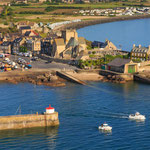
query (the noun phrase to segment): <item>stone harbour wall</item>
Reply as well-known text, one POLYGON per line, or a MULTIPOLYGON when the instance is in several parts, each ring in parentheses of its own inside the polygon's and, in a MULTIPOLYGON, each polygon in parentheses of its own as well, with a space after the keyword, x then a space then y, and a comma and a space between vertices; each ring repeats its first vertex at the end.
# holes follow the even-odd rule
POLYGON ((22 115, 6 116, 4 116, 0 117, 0 130, 13 129, 29 128, 34 127, 55 126, 59 125, 58 112, 55 112, 51 114, 36 114, 22 115))

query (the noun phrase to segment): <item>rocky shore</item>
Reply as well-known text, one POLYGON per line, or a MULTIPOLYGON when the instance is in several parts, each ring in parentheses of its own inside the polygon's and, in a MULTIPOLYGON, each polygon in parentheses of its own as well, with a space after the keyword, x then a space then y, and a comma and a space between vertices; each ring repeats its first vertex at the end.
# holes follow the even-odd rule
POLYGON ((105 82, 119 83, 123 84, 126 83, 126 80, 118 75, 110 75, 106 76, 100 81, 105 82))
POLYGON ((74 29, 78 29, 88 26, 92 25, 105 23, 119 21, 132 20, 137 19, 150 18, 150 15, 138 15, 136 16, 127 16, 111 17, 103 18, 99 19, 85 20, 84 20, 80 22, 72 23, 59 27, 58 26, 55 30, 54 28, 54 31, 57 30, 74 29))
POLYGON ((134 75, 134 80, 137 81, 142 82, 148 84, 150 84, 150 72, 148 71, 144 71, 146 72, 141 72, 134 75))
POLYGON ((66 85, 64 80, 60 78, 57 75, 56 77, 56 72, 54 71, 49 71, 45 72, 17 72, 17 74, 13 72, 1 73, 0 76, 0 80, 1 82, 5 82, 15 84, 17 84, 21 82, 26 83, 24 82, 31 83, 37 85, 41 85, 57 87, 64 86, 66 85))

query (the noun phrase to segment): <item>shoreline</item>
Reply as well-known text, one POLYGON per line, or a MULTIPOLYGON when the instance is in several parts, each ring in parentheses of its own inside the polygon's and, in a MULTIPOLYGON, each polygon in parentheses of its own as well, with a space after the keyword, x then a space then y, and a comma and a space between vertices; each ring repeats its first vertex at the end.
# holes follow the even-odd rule
MULTIPOLYGON (((19 71, 14 72, 12 71, 6 72, 2 72, 0 75, 0 83, 10 83, 14 84, 25 83, 31 83, 37 85, 42 85, 54 87, 59 87, 66 86, 66 84, 68 81, 58 76, 56 73, 57 70, 42 70, 33 69, 35 70, 19 71)), ((72 71, 70 71, 68 72, 76 78, 80 80, 87 81, 102 81, 103 77, 97 72, 93 73, 93 72, 87 74, 86 72, 79 73, 72 71)))
POLYGON ((121 21, 132 20, 141 19, 150 18, 150 15, 140 15, 136 16, 127 16, 111 17, 98 19, 86 20, 79 22, 67 24, 59 27, 57 27, 54 29, 52 30, 55 31, 60 30, 73 29, 77 29, 75 30, 82 28, 93 25, 107 23, 121 21))

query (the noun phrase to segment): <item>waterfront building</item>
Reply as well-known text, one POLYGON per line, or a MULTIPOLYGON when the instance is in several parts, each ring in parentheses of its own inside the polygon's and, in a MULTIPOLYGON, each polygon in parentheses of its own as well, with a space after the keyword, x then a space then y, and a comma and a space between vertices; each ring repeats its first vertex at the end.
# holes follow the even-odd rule
POLYGON ((37 38, 32 38, 34 39, 26 39, 26 43, 25 44, 27 48, 27 50, 31 51, 32 52, 34 53, 32 54, 39 54, 41 50, 41 40, 37 38))
POLYGON ((76 38, 74 39, 78 40, 78 32, 77 34, 76 30, 71 30, 73 29, 70 30, 66 30, 62 31, 62 38, 63 38, 66 45, 67 45, 69 41, 71 38, 76 38))
POLYGON ((52 40, 45 40, 47 39, 41 41, 41 52, 42 54, 46 54, 50 56, 51 56, 53 46, 52 48, 52 40))
POLYGON ((68 59, 75 58, 79 55, 80 55, 81 52, 86 51, 86 42, 84 38, 82 37, 78 37, 78 35, 76 31, 77 30, 64 30, 66 31, 62 31, 61 38, 54 39, 53 45, 52 56, 54 56, 56 58, 63 58, 68 59))
POLYGON ((110 41, 106 39, 106 41, 104 42, 96 41, 92 42, 92 48, 99 48, 101 50, 117 50, 118 48, 110 41))
POLYGON ((11 42, 7 41, 5 41, 1 44, 0 45, 0 52, 6 54, 11 54, 11 42))
POLYGON ((65 46, 64 39, 62 38, 56 38, 55 40, 54 38, 53 45, 52 54, 50 54, 54 57, 58 58, 61 56, 59 54, 63 52, 65 50, 65 46))
POLYGON ((16 53, 19 52, 20 46, 22 46, 25 42, 25 38, 19 37, 21 38, 16 38, 12 43, 12 53, 16 53))
POLYGON ((149 47, 142 47, 141 45, 137 46, 136 47, 134 43, 132 50, 131 51, 131 58, 137 59, 138 58, 142 60, 148 60, 150 57, 150 44, 149 47))
POLYGON ((138 67, 138 63, 133 63, 132 60, 128 59, 118 58, 116 58, 109 63, 107 65, 108 70, 121 73, 133 73, 138 72, 139 68, 138 67))

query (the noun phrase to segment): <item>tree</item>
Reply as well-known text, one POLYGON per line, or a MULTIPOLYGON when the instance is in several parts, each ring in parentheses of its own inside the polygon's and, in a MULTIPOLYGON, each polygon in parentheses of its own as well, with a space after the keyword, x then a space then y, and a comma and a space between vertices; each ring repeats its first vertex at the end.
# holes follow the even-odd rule
POLYGON ((24 53, 27 52, 27 47, 21 46, 20 45, 19 51, 24 53))

